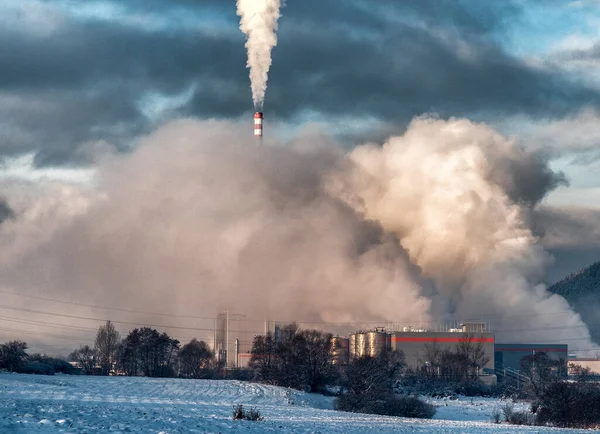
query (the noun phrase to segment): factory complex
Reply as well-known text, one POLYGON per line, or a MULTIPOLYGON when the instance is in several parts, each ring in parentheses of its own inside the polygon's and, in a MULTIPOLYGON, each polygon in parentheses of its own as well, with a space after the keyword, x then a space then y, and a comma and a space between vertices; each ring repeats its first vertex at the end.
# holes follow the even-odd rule
MULTIPOLYGON (((433 365, 432 355, 446 350, 455 351, 458 347, 476 349, 481 353, 482 365, 478 372, 480 380, 488 385, 508 379, 523 380, 521 372, 526 364, 542 354, 550 361, 554 361, 560 372, 566 376, 574 366, 590 367, 592 372, 600 372, 600 359, 577 359, 569 355, 567 344, 532 344, 501 342, 496 342, 495 335, 488 324, 483 322, 464 322, 457 324, 445 324, 426 327, 400 327, 396 325, 356 331, 345 336, 333 336, 332 363, 342 365, 349 363, 354 359, 367 355, 375 356, 386 350, 400 350, 404 353, 407 368, 417 370, 433 365)), ((215 334, 215 355, 229 368, 246 368, 250 362, 253 337, 258 334, 247 331, 241 331, 240 321, 221 314, 217 322, 217 330, 215 334), (232 320, 238 324, 232 326, 232 320)), ((264 333, 270 332, 276 342, 281 328, 281 324, 265 322, 264 333)))

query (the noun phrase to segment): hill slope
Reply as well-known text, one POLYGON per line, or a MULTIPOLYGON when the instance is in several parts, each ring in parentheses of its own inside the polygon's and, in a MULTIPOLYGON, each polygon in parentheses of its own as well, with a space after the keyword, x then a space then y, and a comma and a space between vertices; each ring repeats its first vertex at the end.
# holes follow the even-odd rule
POLYGON ((551 286, 548 290, 553 293, 563 296, 580 316, 588 326, 595 342, 600 344, 600 262, 597 262, 571 275, 551 286))

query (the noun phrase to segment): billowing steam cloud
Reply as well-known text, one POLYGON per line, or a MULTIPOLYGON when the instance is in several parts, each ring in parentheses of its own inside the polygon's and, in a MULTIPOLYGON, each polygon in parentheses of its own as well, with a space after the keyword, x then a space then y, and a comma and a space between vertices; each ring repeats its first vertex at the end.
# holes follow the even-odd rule
POLYGON ((241 17, 240 28, 247 37, 246 46, 248 54, 247 66, 250 70, 250 77, 254 104, 257 109, 262 109, 267 86, 268 74, 271 64, 271 52, 277 43, 277 31, 280 14, 281 0, 237 0, 237 14, 241 17))
MULTIPOLYGON (((55 187, 39 197, 26 199, 8 187, 6 196, 17 217, 0 225, 3 255, 0 259, 0 280, 6 288, 31 294, 52 294, 58 298, 142 310, 212 316, 220 306, 245 313, 248 321, 265 319, 296 320, 405 322, 444 319, 490 319, 503 341, 566 342, 573 348, 591 348, 588 330, 561 297, 549 296, 540 284, 549 258, 527 225, 532 184, 523 187, 517 180, 526 163, 530 181, 545 191, 557 183, 544 162, 484 125, 462 120, 415 119, 403 136, 391 138, 383 147, 364 145, 348 154, 318 138, 300 138, 288 147, 255 147, 236 126, 226 123, 183 121, 172 123, 147 138, 134 153, 102 164, 97 189, 74 191, 55 187)), ((213 322, 158 318, 147 314, 129 315, 130 320, 211 328, 213 322)))
POLYGON ((552 340, 578 338, 569 345, 577 346, 589 338, 588 330, 561 297, 549 296, 541 284, 550 258, 528 226, 529 206, 562 181, 562 176, 552 174, 542 158, 524 151, 514 142, 502 136, 487 126, 460 119, 445 121, 429 118, 414 120, 404 136, 392 138, 382 147, 363 146, 356 149, 348 156, 355 166, 334 178, 333 187, 368 218, 380 222, 384 229, 397 235, 412 261, 421 268, 424 276, 434 280, 439 294, 433 298, 433 316, 440 317, 450 314, 456 318, 491 319, 501 339, 540 341, 552 336, 552 340))

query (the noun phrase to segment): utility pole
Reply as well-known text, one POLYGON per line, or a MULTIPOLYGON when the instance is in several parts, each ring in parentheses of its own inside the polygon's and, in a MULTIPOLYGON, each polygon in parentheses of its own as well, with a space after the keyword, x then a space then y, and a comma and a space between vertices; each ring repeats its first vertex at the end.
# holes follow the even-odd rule
POLYGON ((226 313, 226 343, 225 362, 225 366, 227 370, 229 359, 229 345, 228 347, 229 339, 229 310, 227 310, 226 313))
MULTIPOLYGON (((221 313, 225 313, 226 318, 225 319, 225 369, 228 369, 230 360, 231 360, 229 356, 230 352, 229 343, 229 324, 230 316, 232 317, 245 318, 247 315, 241 314, 230 313, 229 309, 228 309, 221 313)), ((234 366, 237 366, 237 360, 233 361, 234 366)), ((242 330, 233 330, 239 332, 242 330)))

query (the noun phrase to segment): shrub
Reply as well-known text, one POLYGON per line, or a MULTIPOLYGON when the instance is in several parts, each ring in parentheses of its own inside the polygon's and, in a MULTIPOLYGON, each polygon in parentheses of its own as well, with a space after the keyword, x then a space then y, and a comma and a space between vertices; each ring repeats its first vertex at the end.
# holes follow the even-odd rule
POLYGON ((25 364, 18 372, 26 374, 45 375, 55 375, 54 367, 52 365, 38 361, 33 361, 25 364))
POLYGON ((244 412, 243 405, 238 405, 233 407, 233 419, 236 420, 240 420, 244 419, 244 412))
POLYGON ((502 408, 502 412, 504 416, 505 420, 505 421, 510 422, 510 420, 514 412, 514 407, 512 403, 506 403, 502 408))
POLYGON ((245 410, 241 404, 233 407, 233 419, 236 420, 262 421, 264 418, 260 414, 259 410, 252 406, 250 410, 245 410))
POLYGON ((54 373, 73 374, 77 372, 73 366, 66 361, 61 359, 51 357, 39 354, 33 354, 28 357, 29 363, 25 366, 25 370, 29 369, 33 369, 35 371, 40 371, 37 369, 43 365, 50 367, 42 369, 46 372, 29 372, 32 373, 43 373, 47 375, 53 375, 54 373))
POLYGON ((512 413, 508 422, 514 425, 536 425, 536 416, 530 412, 524 411, 520 411, 512 413))
POLYGON ((499 409, 494 409, 493 413, 492 411, 491 419, 493 423, 499 424, 501 421, 501 413, 499 409))
MULTIPOLYGON (((228 379, 242 381, 251 381, 253 377, 253 373, 247 369, 238 368, 232 369, 227 370, 226 378, 228 379)), ((212 377, 204 377, 207 378, 213 378, 217 377, 217 373, 215 372, 212 377)))
POLYGON ((532 406, 532 410, 536 410, 537 420, 539 424, 549 424, 560 427, 581 428, 597 427, 600 423, 600 388, 592 384, 572 383, 558 382, 549 386, 541 395, 539 399, 532 406))
POLYGON ((252 421, 259 421, 263 420, 263 418, 260 414, 260 413, 257 408, 252 407, 249 411, 246 412, 246 419, 252 421))
POLYGON ((393 396, 393 398, 387 401, 385 407, 387 411, 387 414, 397 416, 416 418, 422 418, 429 419, 433 417, 436 412, 436 410, 434 406, 423 401, 415 397, 397 397, 393 396))
POLYGON ((489 386, 477 381, 461 382, 451 381, 445 378, 437 377, 430 378, 425 376, 420 372, 408 371, 402 378, 400 382, 402 388, 413 392, 419 395, 425 395, 437 398, 444 398, 459 395, 471 397, 503 396, 503 391, 497 386, 489 386))
POLYGON ((351 412, 415 418, 432 418, 436 411, 435 407, 415 397, 399 397, 391 393, 380 395, 367 395, 345 394, 337 398, 335 402, 335 408, 338 410, 351 412))

